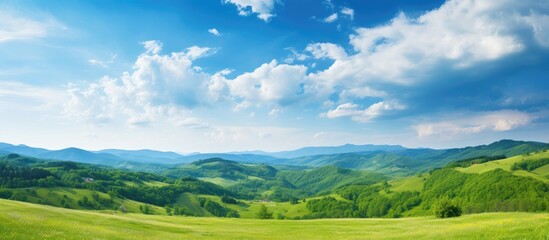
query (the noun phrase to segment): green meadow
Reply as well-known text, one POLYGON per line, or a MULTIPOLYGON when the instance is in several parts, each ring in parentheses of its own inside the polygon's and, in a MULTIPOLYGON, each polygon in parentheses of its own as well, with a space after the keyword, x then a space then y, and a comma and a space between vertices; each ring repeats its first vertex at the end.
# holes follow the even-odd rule
POLYGON ((438 219, 431 217, 424 217, 393 219, 333 219, 311 220, 264 220, 199 217, 184 217, 117 213, 110 211, 91 211, 73 210, 7 200, 0 200, 0 235, 2 239, 169 239, 549 239, 549 214, 521 213, 493 213, 466 215, 458 218, 438 219))

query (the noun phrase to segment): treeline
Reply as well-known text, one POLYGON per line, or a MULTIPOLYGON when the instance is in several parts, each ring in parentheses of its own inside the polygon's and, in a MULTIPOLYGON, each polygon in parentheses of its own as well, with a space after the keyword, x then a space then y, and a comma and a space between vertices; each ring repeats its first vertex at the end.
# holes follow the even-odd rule
POLYGON ((241 216, 235 211, 231 209, 223 207, 223 206, 216 202, 206 198, 198 198, 201 207, 202 207, 215 216, 222 217, 226 217, 237 218, 241 216))
MULTIPOLYGON (((32 192, 27 195, 25 191, 9 190, 33 187, 64 187, 86 189, 107 194, 110 198, 103 198, 96 194, 91 197, 85 196, 78 200, 78 206, 88 209, 112 209, 113 198, 118 197, 155 205, 162 206, 173 204, 181 193, 188 192, 196 194, 202 194, 222 196, 235 196, 232 192, 212 183, 200 181, 189 177, 176 180, 149 173, 126 171, 86 164, 63 161, 43 161, 36 159, 24 157, 15 154, 11 154, 0 160, 0 198, 4 198, 23 201, 28 201, 29 197, 38 198, 38 196, 32 196, 32 192), (146 182, 162 182, 163 186, 148 186, 146 182)), ((68 199, 62 198, 59 203, 46 203, 69 208, 68 199)))
POLYGON ((337 191, 345 200, 337 200, 332 197, 326 197, 319 199, 311 200, 307 201, 307 208, 313 213, 303 218, 358 218, 387 217, 401 217, 403 213, 417 206, 421 203, 420 192, 400 192, 389 194, 383 194, 380 192, 388 190, 388 185, 385 181, 384 183, 373 185, 353 185, 342 188, 337 191))
POLYGON ((479 164, 503 159, 508 158, 504 155, 497 155, 493 156, 482 156, 464 159, 453 162, 447 165, 448 168, 452 168, 459 167, 465 168, 475 164, 479 164))
POLYGON ((549 158, 542 158, 544 159, 530 160, 524 160, 513 164, 511 169, 514 170, 521 170, 532 171, 538 168, 546 165, 549 164, 549 158))

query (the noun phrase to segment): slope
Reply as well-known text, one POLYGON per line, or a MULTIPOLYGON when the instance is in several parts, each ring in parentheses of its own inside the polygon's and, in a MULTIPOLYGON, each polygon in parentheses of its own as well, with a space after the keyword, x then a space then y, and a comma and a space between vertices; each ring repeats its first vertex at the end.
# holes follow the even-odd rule
POLYGON ((0 200, 0 235, 5 239, 57 239, 61 238, 76 239, 362 239, 366 236, 373 239, 495 239, 503 238, 512 239, 545 239, 549 234, 549 214, 507 213, 499 213, 470 215, 455 219, 438 220, 431 217, 396 219, 349 219, 294 221, 290 220, 261 220, 203 218, 125 214, 110 212, 98 212, 71 210, 5 200, 0 200))

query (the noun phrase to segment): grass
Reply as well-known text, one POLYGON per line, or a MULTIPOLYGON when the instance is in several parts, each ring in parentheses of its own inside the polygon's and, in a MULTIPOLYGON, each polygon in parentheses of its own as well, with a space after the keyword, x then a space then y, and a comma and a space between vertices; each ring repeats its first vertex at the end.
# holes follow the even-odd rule
POLYGON ((110 211, 104 212, 73 210, 6 200, 0 200, 0 235, 2 239, 199 239, 549 239, 549 214, 515 213, 495 213, 468 215, 452 219, 436 219, 432 217, 393 219, 333 219, 297 221, 291 220, 267 220, 157 216, 134 214, 121 214, 110 211))
POLYGON ((205 210, 205 209, 201 208, 198 200, 195 195, 187 192, 181 194, 174 205, 174 207, 183 208, 185 208, 185 211, 200 216, 213 216, 213 215, 205 210))
POLYGON ((417 175, 391 180, 388 182, 391 186, 391 191, 396 192, 401 192, 408 191, 413 192, 415 191, 420 192, 423 190, 423 186, 425 181, 426 174, 423 174, 419 176, 417 175))
MULTIPOLYGON (((75 209, 82 209, 84 208, 76 203, 84 197, 82 196, 87 196, 90 200, 94 198, 92 196, 94 191, 86 189, 81 189, 62 187, 54 187, 46 188, 34 187, 32 188, 12 189, 12 191, 21 193, 26 196, 27 202, 44 204, 48 205, 59 206, 62 199, 66 202, 69 207, 75 209)), ((123 204, 129 212, 140 212, 139 207, 145 203, 143 203, 127 199, 115 198, 113 204, 114 206, 118 207, 123 204)), ((151 211, 156 214, 165 214, 165 210, 159 206, 150 205, 151 211)), ((106 194, 101 192, 95 192, 102 198, 107 199, 110 197, 106 194)))
POLYGON ((531 172, 521 170, 511 171, 513 164, 526 160, 535 160, 545 158, 549 158, 549 151, 545 151, 526 155, 520 155, 503 159, 470 166, 466 168, 462 168, 458 167, 454 169, 464 173, 476 173, 478 174, 493 170, 497 168, 512 172, 515 175, 523 177, 529 177, 546 182, 549 182, 549 165, 546 165, 535 170, 531 172))
POLYGON ((204 177, 200 177, 199 180, 210 182, 215 184, 218 185, 225 187, 233 186, 234 185, 239 183, 241 182, 225 178, 218 177, 212 178, 204 177))

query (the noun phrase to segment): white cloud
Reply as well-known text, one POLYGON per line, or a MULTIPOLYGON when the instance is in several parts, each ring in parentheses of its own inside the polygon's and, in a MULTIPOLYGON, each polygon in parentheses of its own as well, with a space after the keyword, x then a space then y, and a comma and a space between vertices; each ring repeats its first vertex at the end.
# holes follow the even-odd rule
POLYGON ((243 16, 247 16, 253 13, 257 14, 258 18, 266 22, 270 21, 271 18, 275 16, 274 12, 275 4, 279 1, 275 0, 223 0, 224 3, 230 3, 235 5, 239 11, 239 15, 243 16))
POLYGON ((322 20, 327 23, 331 23, 337 20, 338 18, 338 17, 337 13, 334 13, 332 14, 322 20))
POLYGON ((216 36, 220 36, 222 34, 215 28, 211 28, 213 29, 208 29, 208 32, 216 36))
POLYGON ((459 137, 462 135, 474 134, 487 131, 499 132, 512 130, 529 124, 535 117, 523 112, 512 110, 503 110, 499 111, 480 113, 475 113, 468 116, 455 116, 454 119, 428 123, 424 123, 413 126, 413 128, 416 132, 418 137, 422 138, 427 137, 435 137, 449 139, 459 137))
POLYGON ((281 109, 277 108, 273 109, 269 112, 268 116, 269 115, 272 118, 276 118, 282 111, 281 109))
POLYGON ((357 28, 355 34, 350 36, 350 45, 353 51, 347 51, 337 45, 330 43, 312 43, 305 49, 318 59, 331 59, 335 61, 328 68, 308 75, 318 93, 325 98, 336 95, 339 106, 346 103, 351 104, 366 97, 380 97, 385 102, 392 98, 408 106, 400 93, 421 84, 425 86, 446 79, 435 76, 453 75, 457 72, 464 72, 468 69, 481 66, 523 52, 531 46, 530 42, 537 42, 540 46, 549 47, 549 33, 547 23, 549 4, 533 0, 517 2, 509 0, 499 1, 449 0, 439 8, 426 13, 417 18, 410 18, 401 13, 385 25, 369 28, 357 28))
POLYGON ((21 14, 7 9, 0 9, 0 43, 3 42, 17 40, 23 40, 28 39, 39 38, 47 36, 53 29, 58 28, 60 24, 57 21, 50 17, 45 17, 41 19, 37 19, 35 14, 34 19, 25 16, 21 16, 21 14))
POLYGON ((309 55, 303 53, 299 53, 299 52, 292 48, 286 48, 285 50, 291 51, 290 52, 290 53, 284 60, 285 63, 290 64, 294 62, 295 61, 304 61, 308 59, 309 59, 309 55))
POLYGON ((354 9, 352 9, 347 7, 343 7, 340 12, 342 14, 349 17, 352 21, 354 18, 354 9))
POLYGON ((334 9, 334 5, 331 0, 324 0, 322 3, 329 9, 334 9))
POLYGON ((62 89, 58 89, 45 87, 41 87, 15 82, 0 81, 0 108, 5 109, 8 107, 18 109, 16 108, 35 111, 45 111, 60 107, 66 99, 67 95, 62 89))
POLYGON ((347 54, 344 49, 339 46, 335 44, 329 43, 313 43, 315 44, 310 44, 306 47, 306 51, 310 52, 313 56, 317 59, 327 58, 335 60, 344 60, 347 56, 347 54))
POLYGON ((359 109, 359 105, 351 103, 345 103, 338 106, 334 109, 327 112, 326 115, 328 118, 351 117, 354 121, 361 122, 368 122, 382 115, 392 111, 398 110, 402 110, 406 108, 405 106, 395 101, 384 101, 373 104, 365 109, 359 109))
POLYGON ((209 100, 202 97, 202 93, 208 92, 209 76, 198 67, 193 65, 193 60, 212 53, 212 49, 193 46, 181 52, 174 52, 169 55, 159 55, 163 45, 157 41, 144 41, 145 52, 138 57, 133 67, 133 72, 124 72, 120 78, 105 77, 98 81, 85 86, 70 85, 68 91, 71 98, 65 107, 65 113, 69 116, 89 120, 95 123, 106 122, 118 117, 126 118, 129 125, 139 126, 148 124, 160 116, 175 119, 174 122, 182 122, 185 126, 185 120, 177 119, 177 116, 186 116, 186 110, 209 100))
POLYGON ((105 68, 109 68, 109 65, 113 63, 115 62, 113 61, 117 58, 117 54, 113 54, 110 58, 110 59, 106 61, 97 59, 90 59, 89 58, 88 63, 95 66, 99 66, 105 68))
POLYGON ((250 102, 257 105, 268 104, 273 104, 283 106, 293 104, 300 101, 306 90, 305 85, 307 84, 306 67, 302 65, 296 65, 278 64, 277 60, 273 60, 269 63, 263 64, 252 72, 242 74, 234 79, 227 82, 231 95, 242 102, 246 107, 251 105, 250 102))

